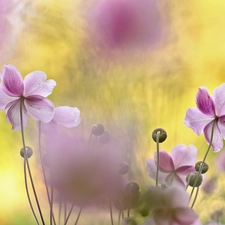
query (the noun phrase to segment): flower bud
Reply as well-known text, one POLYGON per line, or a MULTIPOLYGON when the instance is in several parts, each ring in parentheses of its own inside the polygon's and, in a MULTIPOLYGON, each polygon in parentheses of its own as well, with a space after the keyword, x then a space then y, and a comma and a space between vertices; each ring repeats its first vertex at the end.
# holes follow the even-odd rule
POLYGON ((157 134, 158 132, 159 140, 158 138, 159 142, 160 143, 161 143, 165 141, 167 137, 167 134, 165 130, 161 128, 159 128, 155 129, 152 133, 152 138, 156 143, 157 141, 157 134))
POLYGON ((125 188, 125 190, 126 190, 128 194, 133 195, 131 194, 135 194, 139 192, 139 185, 138 184, 134 182, 131 182, 127 184, 125 188))
POLYGON ((137 223, 133 218, 127 217, 123 219, 123 225, 137 225, 137 223))
POLYGON ((25 150, 23 147, 20 151, 20 155, 24 158, 25 154, 27 158, 29 158, 33 155, 33 151, 31 147, 27 146, 26 145, 25 150))
POLYGON ((207 164, 205 161, 203 166, 202 164, 204 163, 202 161, 200 161, 195 164, 195 169, 198 173, 199 172, 201 167, 202 167, 201 174, 203 174, 207 172, 209 168, 208 164, 207 164))
POLYGON ((128 173, 129 169, 129 164, 126 162, 121 162, 119 165, 119 171, 118 169, 119 174, 122 174, 123 175, 128 173))
POLYGON ((98 124, 93 125, 91 131, 93 135, 97 136, 101 136, 104 132, 104 126, 102 124, 98 123, 98 124))
POLYGON ((188 174, 186 178, 186 180, 189 186, 194 187, 199 187, 201 185, 203 178, 202 180, 202 175, 197 172, 193 172, 189 174, 188 174))
POLYGON ((103 134, 99 137, 99 142, 103 144, 105 144, 109 142, 111 137, 110 133, 108 133, 110 132, 105 130, 103 134))

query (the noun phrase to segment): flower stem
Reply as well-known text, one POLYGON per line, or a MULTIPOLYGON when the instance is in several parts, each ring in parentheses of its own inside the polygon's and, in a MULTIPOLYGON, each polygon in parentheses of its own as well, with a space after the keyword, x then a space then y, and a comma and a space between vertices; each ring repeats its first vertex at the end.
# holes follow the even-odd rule
POLYGON ((54 225, 56 225, 56 223, 53 211, 52 210, 52 204, 50 199, 49 188, 48 190, 46 175, 44 167, 43 157, 41 145, 41 123, 39 120, 38 125, 38 146, 40 157, 41 165, 44 181, 46 191, 49 204, 50 208, 50 224, 52 224, 51 220, 51 216, 53 219, 54 225))
POLYGON ((83 208, 81 207, 78 214, 77 218, 74 225, 77 225, 81 214, 83 208))
POLYGON ((110 207, 109 205, 110 209, 110 215, 111 221, 111 225, 114 225, 113 218, 112 207, 112 203, 110 199, 110 207))
POLYGON ((160 131, 158 131, 156 135, 156 141, 157 155, 157 162, 156 177, 156 186, 158 186, 158 178, 160 161, 159 152, 159 139, 160 131))
POLYGON ((66 225, 69 219, 74 207, 74 203, 71 207, 71 208, 66 218, 64 225, 66 225))
POLYGON ((27 157, 27 153, 26 149, 25 138, 23 126, 23 114, 22 110, 23 104, 23 99, 21 99, 20 104, 20 113, 21 131, 22 141, 24 152, 25 152, 24 157, 24 173, 25 187, 29 203, 31 209, 36 221, 38 225, 40 224, 38 220, 32 204, 29 192, 27 180, 27 173, 26 173, 28 170, 28 173, 30 180, 32 188, 36 202, 38 209, 42 222, 43 225, 45 225, 45 224, 41 210, 40 206, 36 192, 32 176, 31 171, 29 164, 28 158, 27 157))
MULTIPOLYGON (((204 164, 208 155, 210 149, 212 145, 214 131, 215 123, 216 125, 216 120, 214 120, 212 127, 210 142, 204 157, 199 170, 198 173, 198 175, 201 175, 204 164)), ((196 186, 197 182, 198 179, 196 179, 193 186, 190 196, 190 200, 191 200, 194 190, 196 186)), ((194 200, 191 206, 191 208, 193 208, 197 198, 198 193, 198 189, 196 192, 196 194, 194 200)))

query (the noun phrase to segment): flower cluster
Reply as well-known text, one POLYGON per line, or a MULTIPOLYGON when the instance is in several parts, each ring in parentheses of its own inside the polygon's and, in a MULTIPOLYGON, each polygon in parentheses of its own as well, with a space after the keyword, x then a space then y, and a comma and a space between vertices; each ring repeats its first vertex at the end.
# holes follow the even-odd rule
MULTIPOLYGON (((147 191, 143 192, 142 188, 138 183, 129 180, 130 166, 122 153, 121 143, 100 123, 93 125, 87 142, 83 135, 63 131, 60 127, 70 128, 77 127, 81 121, 79 109, 75 107, 63 106, 56 107, 47 97, 51 94, 57 83, 53 80, 46 80, 46 73, 39 71, 30 72, 24 79, 14 65, 5 65, 0 75, 0 109, 6 111, 6 118, 11 125, 13 130, 21 130, 23 146, 20 153, 24 160, 24 175, 26 191, 30 207, 37 224, 46 224, 38 198, 29 163, 29 159, 33 154, 33 150, 25 144, 24 130, 28 123, 29 116, 38 122, 38 150, 40 154, 41 167, 49 205, 49 224, 59 224, 62 217, 62 207, 70 206, 70 210, 64 213, 63 223, 66 225, 75 206, 80 208, 75 224, 77 225, 82 211, 89 207, 94 207, 100 210, 109 209, 111 224, 116 224, 113 213, 113 209, 118 211, 118 225, 122 222, 125 225, 201 225, 200 219, 193 209, 201 186, 204 193, 209 194, 215 190, 217 177, 215 176, 203 183, 203 175, 210 169, 206 162, 211 146, 216 153, 223 148, 223 140, 225 136, 225 83, 215 89, 211 98, 205 86, 199 89, 196 99, 197 108, 188 108, 184 123, 198 135, 204 132, 208 146, 203 160, 196 163, 198 149, 193 145, 177 144, 170 153, 164 150, 160 150, 159 145, 167 139, 167 132, 160 127, 153 132, 152 137, 156 144, 156 151, 153 158, 146 159, 146 171, 155 182, 155 186, 148 185, 147 191), (29 180, 34 194, 34 201, 31 200, 30 191, 28 187, 29 180), (38 212, 34 210, 33 204, 37 204, 38 212), (58 206, 58 215, 54 210, 58 206), (190 187, 190 192, 186 191, 190 187)), ((207 225, 218 224, 223 215, 223 209, 217 209, 212 216, 212 221, 207 225)), ((225 157, 224 152, 219 158, 217 162, 218 167, 221 172, 225 171, 224 163, 225 157)))

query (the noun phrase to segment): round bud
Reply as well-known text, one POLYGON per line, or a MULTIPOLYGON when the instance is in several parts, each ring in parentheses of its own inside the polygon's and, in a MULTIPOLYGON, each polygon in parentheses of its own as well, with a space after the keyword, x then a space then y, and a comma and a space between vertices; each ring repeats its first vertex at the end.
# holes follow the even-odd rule
POLYGON ((91 131, 93 135, 97 136, 101 136, 104 132, 104 126, 102 124, 98 123, 98 124, 93 125, 91 131))
POLYGON ((110 140, 111 136, 109 132, 110 131, 106 131, 106 129, 103 134, 99 137, 99 142, 103 144, 108 143, 110 140))
POLYGON ((139 185, 138 184, 134 182, 131 182, 127 184, 125 188, 126 193, 129 195, 137 194, 139 191, 139 185))
POLYGON ((188 174, 186 178, 186 182, 187 182, 189 186, 194 187, 199 187, 201 185, 203 178, 202 180, 202 175, 197 172, 193 172, 189 174, 188 174))
POLYGON ((123 225, 137 225, 137 223, 133 218, 129 217, 125 218, 123 220, 123 225))
POLYGON ((205 161, 203 166, 202 164, 204 163, 202 161, 200 161, 196 163, 195 166, 195 170, 199 172, 201 167, 202 167, 201 173, 203 174, 207 172, 209 168, 208 164, 207 164, 205 161))
POLYGON ((33 155, 33 151, 31 147, 27 146, 26 145, 25 150, 23 147, 20 151, 20 155, 24 158, 25 155, 28 159, 29 158, 33 155))
POLYGON ((118 169, 119 174, 122 174, 123 175, 128 173, 129 169, 129 164, 126 162, 121 162, 119 165, 119 171, 118 169))
POLYGON ((143 217, 147 217, 149 214, 149 208, 148 210, 147 206, 143 207, 139 210, 140 215, 143 217))
POLYGON ((167 134, 165 130, 161 128, 159 128, 155 129, 152 133, 152 138, 156 143, 157 141, 157 133, 158 135, 159 139, 158 137, 159 143, 165 142, 164 141, 166 140, 167 136, 167 134))

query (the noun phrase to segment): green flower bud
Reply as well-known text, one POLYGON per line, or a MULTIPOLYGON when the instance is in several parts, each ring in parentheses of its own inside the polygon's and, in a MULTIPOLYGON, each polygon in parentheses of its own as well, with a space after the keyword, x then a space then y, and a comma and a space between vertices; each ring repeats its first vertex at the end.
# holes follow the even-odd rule
POLYGON ((202 165, 203 163, 204 162, 200 161, 196 163, 195 166, 195 170, 199 172, 201 167, 202 167, 202 169, 201 173, 203 174, 207 172, 209 168, 208 164, 205 162, 204 163, 203 167, 202 165))
POLYGON ((186 178, 186 180, 189 186, 194 187, 199 187, 201 185, 203 178, 202 180, 202 175, 197 172, 193 172, 189 174, 188 174, 186 178))
POLYGON ((27 158, 29 158, 33 155, 33 151, 31 147, 27 146, 26 145, 25 150, 23 147, 20 151, 20 155, 24 158, 25 154, 27 158))
POLYGON ((160 143, 161 143, 165 141, 167 137, 167 134, 165 130, 161 128, 159 128, 155 129, 152 133, 152 138, 156 143, 157 141, 157 133, 160 133, 158 134, 159 136, 159 140, 158 138, 159 142, 160 143))

